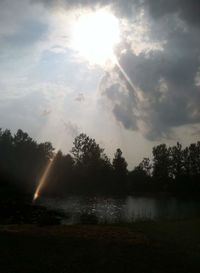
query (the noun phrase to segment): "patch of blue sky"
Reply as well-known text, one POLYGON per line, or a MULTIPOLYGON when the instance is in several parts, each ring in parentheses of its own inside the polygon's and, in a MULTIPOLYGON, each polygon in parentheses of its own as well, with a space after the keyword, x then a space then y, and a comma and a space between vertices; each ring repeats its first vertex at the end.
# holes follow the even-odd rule
POLYGON ((31 20, 30 21, 26 21, 20 26, 16 32, 11 35, 6 36, 5 34, 3 38, 7 45, 11 45, 13 49, 13 47, 18 47, 23 48, 27 46, 32 46, 37 42, 40 40, 44 39, 46 34, 48 33, 48 24, 44 23, 45 22, 31 20))

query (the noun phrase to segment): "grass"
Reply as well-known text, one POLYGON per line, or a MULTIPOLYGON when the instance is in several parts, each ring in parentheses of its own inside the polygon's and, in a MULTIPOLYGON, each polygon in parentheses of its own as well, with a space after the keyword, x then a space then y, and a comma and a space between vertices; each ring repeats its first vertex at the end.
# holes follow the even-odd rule
POLYGON ((128 225, 85 225, 40 227, 29 225, 20 225, 0 226, 0 272, 5 273, 63 273, 67 272, 72 273, 109 273, 117 272, 126 273, 130 272, 143 273, 171 273, 175 272, 185 273, 200 272, 200 219, 191 219, 193 220, 169 221, 147 222, 140 222, 128 225))

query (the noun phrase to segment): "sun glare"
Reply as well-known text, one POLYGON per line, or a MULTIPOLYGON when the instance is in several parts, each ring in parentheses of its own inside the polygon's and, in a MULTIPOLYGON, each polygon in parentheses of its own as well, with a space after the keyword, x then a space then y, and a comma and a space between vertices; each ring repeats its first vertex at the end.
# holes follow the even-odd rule
POLYGON ((80 56, 92 64, 104 65, 108 62, 114 62, 114 47, 120 41, 119 24, 118 19, 111 13, 109 11, 101 10, 100 11, 84 13, 83 15, 79 16, 72 29, 71 42, 73 49, 77 51, 80 56))

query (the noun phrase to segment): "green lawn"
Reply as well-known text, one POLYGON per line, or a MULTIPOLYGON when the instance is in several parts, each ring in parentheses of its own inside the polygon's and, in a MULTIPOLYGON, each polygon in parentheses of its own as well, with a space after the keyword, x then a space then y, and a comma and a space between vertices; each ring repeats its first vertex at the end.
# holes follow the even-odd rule
POLYGON ((0 226, 0 273, 62 273, 67 272, 71 273, 75 272, 79 273, 120 272, 124 273, 128 272, 169 273, 177 272, 184 273, 200 272, 200 219, 192 219, 194 220, 155 222, 142 222, 129 225, 123 225, 113 226, 107 225, 103 226, 81 225, 71 226, 41 227, 21 225, 22 226, 0 226))

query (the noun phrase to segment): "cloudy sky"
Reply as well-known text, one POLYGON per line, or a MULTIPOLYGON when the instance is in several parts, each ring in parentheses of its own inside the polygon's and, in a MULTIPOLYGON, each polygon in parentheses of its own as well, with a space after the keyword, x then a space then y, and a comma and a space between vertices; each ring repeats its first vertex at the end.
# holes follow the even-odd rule
POLYGON ((112 1, 104 0, 100 1, 62 0, 0 0, 0 128, 10 128, 14 133, 19 128, 28 132, 31 136, 39 141, 51 140, 55 147, 60 148, 65 152, 69 152, 74 137, 82 131, 96 139, 111 157, 117 147, 121 147, 130 167, 136 165, 142 158, 151 154, 152 146, 164 142, 168 144, 173 144, 179 141, 185 144, 199 140, 200 134, 200 0, 124 0, 112 1))

